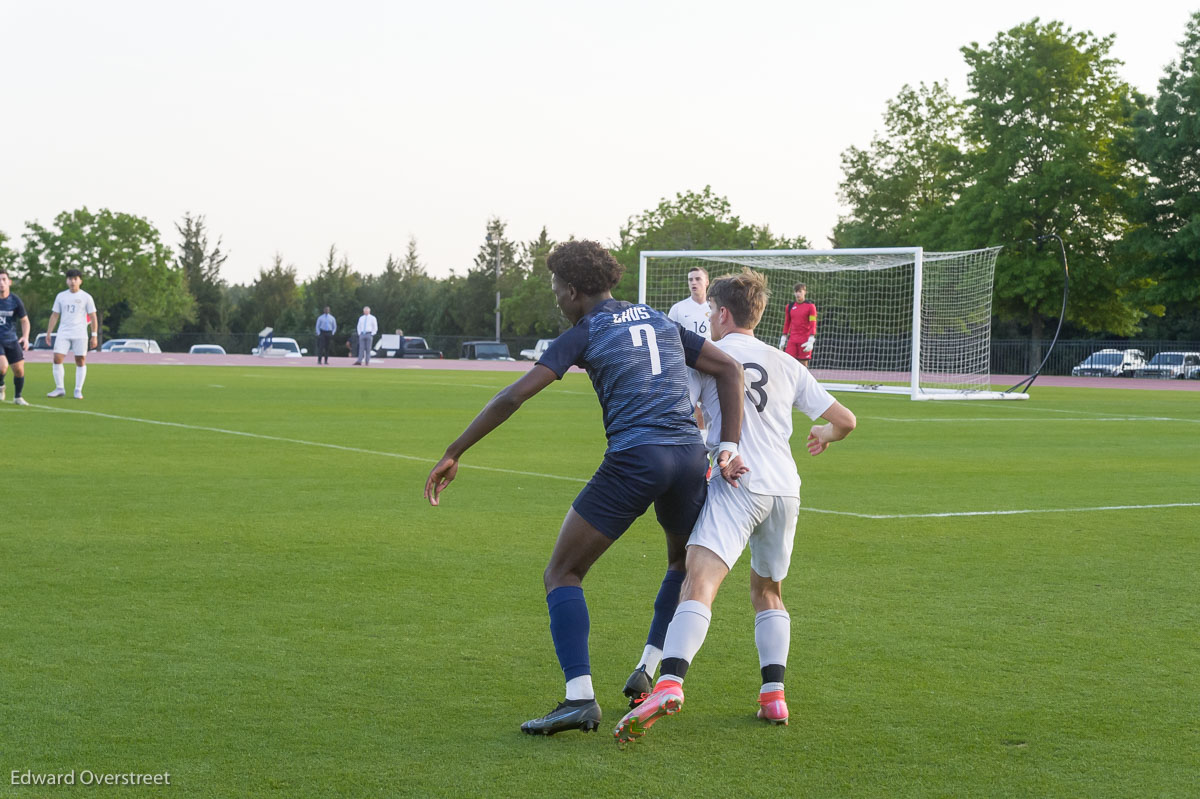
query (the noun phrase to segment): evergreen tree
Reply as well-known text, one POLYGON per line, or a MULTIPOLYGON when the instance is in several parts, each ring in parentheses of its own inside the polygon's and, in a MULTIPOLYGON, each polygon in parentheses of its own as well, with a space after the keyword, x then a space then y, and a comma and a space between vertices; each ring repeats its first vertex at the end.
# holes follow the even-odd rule
POLYGON ((175 227, 181 238, 175 264, 182 271, 189 291, 195 302, 195 319, 184 325, 183 332, 197 334, 219 334, 228 332, 229 308, 220 271, 228 257, 221 249, 221 239, 210 250, 204 215, 194 217, 186 212, 182 224, 176 222, 175 227))

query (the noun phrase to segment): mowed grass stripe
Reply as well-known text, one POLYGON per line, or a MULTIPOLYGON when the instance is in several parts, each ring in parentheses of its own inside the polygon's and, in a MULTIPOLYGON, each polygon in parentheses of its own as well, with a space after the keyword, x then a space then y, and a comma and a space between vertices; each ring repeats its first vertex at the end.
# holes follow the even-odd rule
MULTIPOLYGON (((759 681, 746 556, 726 579, 704 647, 688 672, 685 710, 622 751, 605 735, 521 736, 517 726, 562 699, 562 678, 548 635, 541 573, 577 484, 480 470, 462 473, 438 509, 420 499, 427 461, 7 407, 0 423, 11 466, 0 549, 0 771, 171 771, 178 796, 380 797, 385 796, 758 796, 785 788, 793 796, 917 797, 1191 796, 1195 788, 1193 716, 1198 703, 1200 544, 1195 507, 1008 516, 872 519, 826 514, 803 515, 784 593, 794 629, 786 682, 793 723, 769 729, 753 718, 759 681)), ((1193 425, 1163 422, 1039 425, 885 423, 868 416, 953 418, 1007 413, 847 394, 840 397, 861 416, 855 436, 815 460, 796 447, 807 502, 856 511, 1188 503, 1194 499, 1200 456, 1193 425)), ((435 458, 479 409, 487 394, 447 373, 386 380, 366 370, 258 369, 271 380, 194 367, 175 369, 96 364, 84 410, 435 458)), ((593 675, 608 730, 625 710, 620 688, 643 648, 650 609, 665 567, 660 532, 649 513, 610 549, 587 577, 593 675)), ((467 455, 472 463, 560 475, 591 475, 605 449, 598 408, 584 377, 568 375, 563 391, 541 395, 467 455)), ((1039 390, 1026 408, 1052 406, 1068 415, 1194 417, 1194 402, 1160 392, 1039 390)), ((79 785, 55 787, 56 798, 95 795, 79 785)), ((30 392, 48 380, 48 369, 31 369, 30 392)), ((162 793, 122 787, 132 797, 162 793)))
MULTIPOLYGON (((436 463, 437 459, 278 436, 165 421, 123 416, 79 409, 58 407, 31 403, 29 407, 54 412, 80 414, 122 421, 170 427, 257 439, 428 463, 436 463)), ((1109 505, 1092 507, 957 511, 942 511, 914 514, 874 514, 801 506, 802 511, 850 516, 866 519, 884 520, 906 518, 929 518, 962 516, 1017 515, 1037 513, 1063 513, 1152 509, 1182 507, 1200 507, 1200 502, 1190 503, 1169 503, 1134 505, 1109 505)), ((586 483, 587 479, 566 476, 461 463, 462 468, 581 483, 586 483)), ((866 417, 886 421, 997 421, 993 419, 942 419, 910 420, 881 417, 866 417)), ((1033 421, 1115 421, 1114 419, 1101 418, 1083 420, 1061 419, 1036 419, 1033 421)))

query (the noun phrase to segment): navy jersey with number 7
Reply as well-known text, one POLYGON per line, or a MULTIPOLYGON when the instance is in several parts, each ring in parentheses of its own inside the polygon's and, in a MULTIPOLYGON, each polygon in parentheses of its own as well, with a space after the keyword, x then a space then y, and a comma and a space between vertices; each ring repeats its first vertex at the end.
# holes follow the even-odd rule
POLYGON ((560 379, 573 364, 586 369, 602 406, 609 453, 647 444, 676 445, 701 443, 688 390, 688 366, 694 366, 705 339, 683 328, 649 306, 608 299, 601 302, 550 345, 538 363, 554 371, 560 379))

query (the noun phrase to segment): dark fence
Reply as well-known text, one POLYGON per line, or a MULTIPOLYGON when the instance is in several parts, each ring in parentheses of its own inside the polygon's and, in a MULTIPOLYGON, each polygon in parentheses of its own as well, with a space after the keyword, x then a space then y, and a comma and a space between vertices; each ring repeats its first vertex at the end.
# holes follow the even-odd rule
MULTIPOLYGON (((186 353, 194 344, 220 344, 229 354, 250 354, 252 349, 258 345, 258 336, 252 333, 227 333, 223 334, 178 334, 166 336, 149 336, 157 341, 164 352, 186 353)), ((458 358, 463 342, 479 340, 491 340, 490 336, 428 336, 424 337, 431 348, 443 352, 443 357, 451 359, 458 358)), ((505 337, 502 341, 508 345, 512 357, 519 358, 520 350, 533 348, 540 337, 505 337)), ((275 330, 275 335, 295 338, 301 347, 308 349, 309 356, 316 355, 316 336, 310 332, 298 334, 275 330)), ((338 333, 332 338, 331 357, 350 357, 349 336, 344 333, 338 333)))
MULTIPOLYGON (((1043 371, 1045 375, 1070 375, 1072 369, 1094 352, 1103 349, 1140 349, 1147 360, 1160 351, 1200 352, 1200 342, 1171 341, 1167 340, 1133 341, 1090 339, 1086 340, 1061 340, 1057 342, 1043 371)), ((990 370, 992 374, 1026 375, 1031 373, 1046 355, 1052 340, 992 340, 990 370)), ((232 354, 249 354, 258 343, 257 335, 249 333, 223 334, 178 334, 156 338, 164 352, 187 352, 193 344, 219 344, 232 354)), ((475 340, 490 340, 491 336, 426 336, 429 347, 442 352, 444 358, 458 359, 463 342, 475 340)), ((520 350, 533 348, 539 337, 533 336, 503 337, 513 358, 519 358, 520 350)), ((315 335, 311 333, 291 334, 276 330, 276 335, 293 337, 314 356, 316 349, 315 335)), ((331 356, 350 357, 347 334, 340 333, 334 336, 331 356)))
MULTIPOLYGON (((1154 340, 1148 341, 1094 340, 1060 340, 1056 343, 1042 372, 1047 375, 1070 375, 1072 369, 1094 352, 1104 349, 1140 349, 1148 361, 1158 352, 1200 352, 1200 342, 1154 340)), ((993 340, 991 348, 991 374, 1027 375, 1032 373, 1046 356, 1051 340, 993 340)))

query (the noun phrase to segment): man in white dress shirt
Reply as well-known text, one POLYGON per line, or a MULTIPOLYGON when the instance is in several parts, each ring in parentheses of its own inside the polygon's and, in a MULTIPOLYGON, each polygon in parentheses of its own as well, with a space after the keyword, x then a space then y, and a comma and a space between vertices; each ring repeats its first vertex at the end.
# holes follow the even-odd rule
MULTIPOLYGON (((660 676, 652 694, 623 718, 614 733, 620 742, 640 737, 659 718, 677 712, 683 705, 682 679, 708 632, 716 591, 748 544, 751 554, 750 584, 761 678, 758 718, 777 724, 787 724, 788 715, 783 682, 790 641, 790 620, 781 598, 781 583, 789 569, 799 507, 800 479, 791 453, 792 409, 797 408, 814 420, 824 418, 828 423, 811 427, 807 445, 810 455, 820 455, 832 443, 846 437, 856 426, 855 416, 828 393, 797 360, 753 337, 769 296, 763 275, 746 270, 716 279, 708 291, 713 344, 743 365, 746 395, 739 452, 722 470, 725 477, 740 480, 736 487, 719 478, 710 481, 706 503, 688 541, 687 570, 678 605, 664 641, 660 676)), ((706 417, 710 449, 720 427, 720 409, 711 382, 693 372, 706 417)))
POLYGON ((89 348, 94 349, 98 343, 99 322, 95 303, 91 295, 81 289, 82 278, 80 270, 71 269, 66 272, 67 290, 61 292, 55 297, 45 336, 49 340, 61 319, 58 334, 54 339, 52 373, 55 387, 47 396, 53 398, 65 396, 64 383, 65 370, 64 361, 68 352, 74 354, 76 364, 74 398, 83 399, 82 390, 86 376, 86 354, 89 348), (89 320, 91 329, 89 337, 89 320))
POLYGON ((370 306, 365 306, 357 324, 357 331, 359 343, 358 352, 358 358, 354 365, 369 365, 373 339, 378 331, 378 320, 371 313, 370 306))

